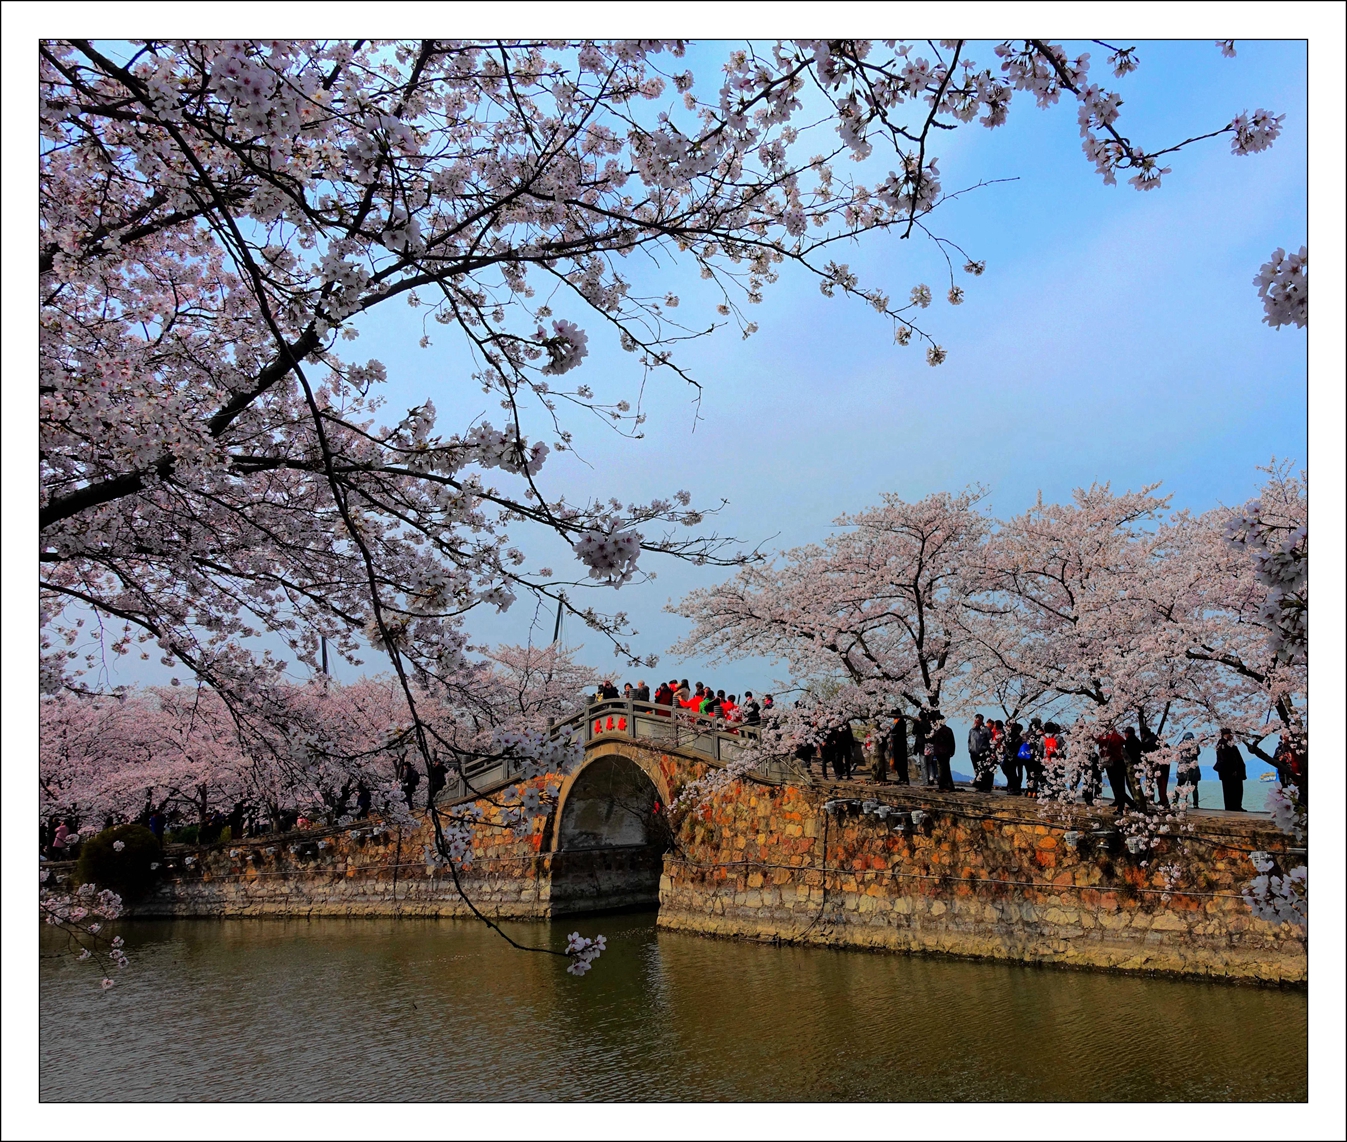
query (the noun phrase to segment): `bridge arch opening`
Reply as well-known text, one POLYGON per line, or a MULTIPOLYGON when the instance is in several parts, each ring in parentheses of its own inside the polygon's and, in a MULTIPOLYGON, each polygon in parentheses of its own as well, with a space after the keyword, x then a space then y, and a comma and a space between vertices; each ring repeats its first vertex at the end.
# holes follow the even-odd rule
POLYGON ((559 808, 555 849, 552 855, 551 914, 561 915, 657 907, 666 839, 663 799, 654 781, 638 763, 620 754, 609 754, 589 759, 567 788, 559 808))

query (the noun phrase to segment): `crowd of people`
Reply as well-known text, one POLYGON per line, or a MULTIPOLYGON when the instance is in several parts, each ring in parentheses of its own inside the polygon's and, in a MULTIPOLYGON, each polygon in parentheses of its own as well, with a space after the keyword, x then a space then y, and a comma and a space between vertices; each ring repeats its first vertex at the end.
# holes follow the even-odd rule
POLYGON ((765 715, 774 709, 773 695, 765 694, 760 702, 751 691, 745 691, 741 697, 721 689, 715 690, 698 681, 693 688, 687 679, 672 679, 658 685, 653 695, 646 681, 626 682, 621 693, 611 680, 604 680, 591 698, 591 703, 621 700, 648 703, 687 711, 698 716, 720 721, 730 728, 739 725, 758 726, 765 715))
MULTIPOLYGON (((985 794, 1001 787, 1006 795, 1031 798, 1078 798, 1090 806, 1103 797, 1105 777, 1116 812, 1170 808, 1170 780, 1174 777, 1176 794, 1198 809, 1201 747, 1192 732, 1185 732, 1174 754, 1178 765, 1158 759, 1165 743, 1147 726, 1110 727, 1084 743, 1079 765, 1068 766, 1068 733, 1060 724, 1034 717, 1023 723, 975 715, 966 746, 973 773, 971 789, 985 794), (997 769, 1004 777, 1004 787, 996 786, 997 769)), ((797 745, 793 756, 809 771, 817 764, 824 779, 850 780, 867 765, 874 780, 910 784, 914 780, 942 791, 956 791, 952 765, 958 749, 953 731, 939 711, 924 711, 915 717, 897 713, 874 728, 861 743, 850 720, 825 729, 819 742, 797 745)), ((610 679, 598 686, 591 702, 627 700, 680 709, 722 723, 727 728, 759 725, 775 706, 769 693, 760 702, 748 690, 741 697, 697 683, 675 679, 660 683, 653 694, 646 682, 626 683, 620 691, 610 679)), ((1222 784, 1224 809, 1243 812, 1243 784, 1247 776, 1244 758, 1229 729, 1223 729, 1215 749, 1215 770, 1222 784)))
MULTIPOLYGON (((1032 717, 1027 724, 975 715, 966 742, 973 773, 972 789, 987 794, 994 790, 997 768, 1005 777, 1005 794, 1032 798, 1080 797, 1089 806, 1102 796, 1105 775, 1116 811, 1150 811, 1151 807, 1170 808, 1171 762, 1159 759, 1164 744, 1154 732, 1143 726, 1110 727, 1084 743, 1078 766, 1066 765, 1070 746, 1066 730, 1054 722, 1032 717)), ((948 792, 955 789, 950 765, 956 751, 953 733, 940 714, 923 712, 918 718, 896 716, 865 743, 874 761, 873 772, 877 780, 886 780, 890 761, 895 782, 910 783, 908 756, 914 756, 925 784, 948 792), (908 725, 912 727, 912 755, 908 749, 908 725)), ((1215 769, 1222 784, 1225 811, 1243 811, 1243 784, 1248 776, 1244 759, 1230 729, 1222 729, 1215 750, 1215 769)), ((1176 793, 1199 808, 1200 746, 1192 732, 1184 733, 1176 751, 1176 793)), ((851 763, 839 771, 834 764, 834 776, 851 776, 851 763)), ((817 751, 826 777, 826 744, 817 751)))

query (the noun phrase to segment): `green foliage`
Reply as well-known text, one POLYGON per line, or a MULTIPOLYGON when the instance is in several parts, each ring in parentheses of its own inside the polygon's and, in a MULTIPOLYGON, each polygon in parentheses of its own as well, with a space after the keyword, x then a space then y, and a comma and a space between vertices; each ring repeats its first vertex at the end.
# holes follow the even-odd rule
POLYGON ((91 883, 118 893, 124 902, 131 903, 145 896, 159 877, 159 869, 151 867, 161 861, 161 850, 157 839, 150 830, 140 825, 126 824, 106 829, 84 843, 78 860, 77 875, 80 883, 91 883), (119 851, 116 846, 119 841, 122 847, 119 851))
POLYGON ((199 826, 195 824, 167 830, 165 838, 167 843, 178 844, 195 844, 198 838, 199 826))

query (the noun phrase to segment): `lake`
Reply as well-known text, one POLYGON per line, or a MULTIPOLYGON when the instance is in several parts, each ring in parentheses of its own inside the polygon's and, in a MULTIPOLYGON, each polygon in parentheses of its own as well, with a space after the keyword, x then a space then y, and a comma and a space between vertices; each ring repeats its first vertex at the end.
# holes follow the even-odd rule
POLYGON ((400 1101, 595 1100, 935 1101, 1116 1100, 1303 1101, 1307 1096, 1307 996, 1305 992, 867 952, 769 946, 657 932, 652 912, 559 922, 506 924, 514 938, 561 948, 569 930, 608 935, 609 949, 583 979, 568 975, 562 958, 515 951, 478 923, 460 920, 199 920, 121 924, 132 960, 113 989, 99 991, 97 970, 61 955, 58 934, 44 928, 40 966, 40 1091, 43 1101, 350 1100, 400 1101))

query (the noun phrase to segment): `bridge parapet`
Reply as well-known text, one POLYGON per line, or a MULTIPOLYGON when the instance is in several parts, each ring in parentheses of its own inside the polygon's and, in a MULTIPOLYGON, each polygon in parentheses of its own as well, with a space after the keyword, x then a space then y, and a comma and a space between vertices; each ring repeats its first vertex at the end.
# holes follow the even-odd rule
MULTIPOLYGON (((693 754, 720 767, 742 760, 748 751, 759 744, 761 737, 758 727, 708 718, 665 705, 631 700, 597 701, 556 726, 553 732, 568 733, 579 727, 579 737, 587 748, 597 741, 614 737, 628 737, 660 748, 693 754)), ((807 771, 793 757, 760 759, 748 772, 748 776, 768 784, 815 784, 807 771)))
MULTIPOLYGON (((568 740, 589 749, 601 741, 631 739, 658 749, 691 754, 720 768, 742 759, 746 751, 760 742, 760 732, 756 727, 703 717, 681 709, 654 703, 622 699, 596 701, 550 727, 551 740, 568 740)), ((518 779, 523 767, 512 759, 482 759, 464 764, 462 775, 453 774, 438 801, 454 802, 492 791, 518 779)), ((759 759, 745 776, 769 785, 793 784, 811 786, 816 783, 807 769, 792 757, 759 759)))

